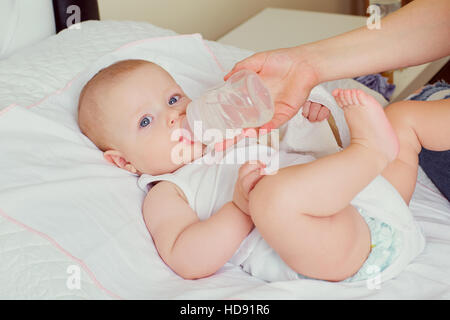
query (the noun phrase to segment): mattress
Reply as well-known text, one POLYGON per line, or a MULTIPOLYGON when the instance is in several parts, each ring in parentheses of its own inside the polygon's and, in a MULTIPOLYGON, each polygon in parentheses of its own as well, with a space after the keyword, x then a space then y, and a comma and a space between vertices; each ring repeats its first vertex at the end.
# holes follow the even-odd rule
MULTIPOLYGON (((170 283, 159 285, 167 287, 167 294, 162 298, 185 299, 396 299, 450 299, 450 205, 420 169, 414 196, 410 206, 415 218, 423 229, 427 243, 424 252, 418 257, 396 278, 380 285, 368 283, 366 287, 354 287, 349 284, 310 280, 285 281, 268 283, 250 276, 236 267, 227 264, 218 274, 197 281, 203 285, 201 290, 195 290, 193 286, 178 287, 177 291, 171 291, 170 283)), ((129 42, 145 38, 176 35, 173 31, 159 28, 148 23, 104 21, 89 21, 83 23, 80 29, 67 30, 0 62, 0 111, 11 105, 29 106, 37 104, 51 93, 62 88, 77 74, 98 58, 129 42)), ((3 211, 0 202, 0 298, 8 299, 122 299, 98 280, 98 274, 93 273, 89 267, 49 236, 15 219, 3 211)), ((253 53, 242 49, 207 41, 209 47, 225 69, 229 69, 238 61, 253 53)), ((337 81, 326 85, 345 87, 351 82, 337 81)))

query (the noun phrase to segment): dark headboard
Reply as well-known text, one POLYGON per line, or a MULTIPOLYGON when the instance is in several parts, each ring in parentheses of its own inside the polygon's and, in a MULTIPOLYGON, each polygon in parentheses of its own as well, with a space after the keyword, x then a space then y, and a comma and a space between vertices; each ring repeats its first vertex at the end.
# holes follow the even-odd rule
POLYGON ((100 20, 99 13, 98 4, 97 0, 53 0, 54 15, 55 19, 56 31, 57 33, 62 30, 66 28, 76 22, 80 22, 88 20, 100 20))

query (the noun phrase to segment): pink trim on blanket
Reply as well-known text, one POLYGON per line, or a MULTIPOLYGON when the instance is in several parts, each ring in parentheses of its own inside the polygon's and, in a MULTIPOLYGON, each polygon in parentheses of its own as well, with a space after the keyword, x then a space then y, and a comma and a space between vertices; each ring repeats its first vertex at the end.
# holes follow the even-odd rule
POLYGON ((17 104, 12 104, 2 110, 0 112, 0 116, 7 112, 13 108, 17 106, 17 104))
POLYGON ((57 90, 53 92, 47 96, 36 102, 30 105, 25 107, 25 108, 29 109, 31 108, 39 105, 48 99, 52 96, 57 95, 63 92, 69 88, 72 84, 75 79, 77 79, 80 73, 79 73, 62 88, 57 90))
POLYGON ((218 59, 215 55, 211 49, 207 44, 205 40, 202 40, 203 44, 209 52, 215 61, 216 63, 222 71, 223 72, 225 72, 225 70, 221 64, 220 63, 218 59))
POLYGON ((83 268, 92 280, 97 287, 104 291, 113 298, 123 300, 123 298, 115 294, 104 287, 101 284, 96 278, 92 271, 91 271, 81 259, 77 258, 71 254, 67 251, 53 239, 49 236, 26 225, 20 222, 6 214, 1 208, 0 211, 0 215, 9 221, 23 228, 32 233, 36 234, 51 243, 55 247, 68 257, 73 260, 83 268))
MULTIPOLYGON (((53 96, 61 93, 69 88, 75 80, 79 77, 82 72, 80 72, 65 85, 64 87, 53 92, 41 99, 36 102, 31 104, 32 105, 25 106, 26 109, 31 109, 29 108, 35 107, 39 105, 48 99, 53 96)), ((0 111, 0 116, 9 111, 14 107, 18 106, 20 105, 14 104, 13 104, 0 111)))

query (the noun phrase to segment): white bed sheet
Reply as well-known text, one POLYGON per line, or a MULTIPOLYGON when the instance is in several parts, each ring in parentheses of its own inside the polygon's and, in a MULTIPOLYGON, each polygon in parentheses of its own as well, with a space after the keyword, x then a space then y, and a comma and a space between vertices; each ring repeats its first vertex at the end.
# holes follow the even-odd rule
MULTIPOLYGON (((198 286, 187 280, 184 287, 168 281, 158 285, 159 298, 191 299, 204 298, 263 299, 368 299, 423 298, 450 299, 450 206, 425 175, 420 171, 418 182, 411 206, 414 216, 423 228, 427 239, 425 251, 397 278, 385 283, 377 290, 376 283, 368 284, 376 289, 365 287, 355 288, 345 284, 308 280, 268 283, 249 276, 237 267, 227 265, 217 274, 206 279, 197 280, 198 286)), ((155 36, 176 35, 173 31, 161 29, 145 23, 127 22, 85 22, 80 30, 68 30, 10 58, 0 62, 0 109, 14 103, 24 106, 36 104, 45 96, 62 87, 79 72, 96 59, 127 42, 155 36)), ((119 297, 103 286, 89 268, 53 239, 13 219, 4 211, 0 202, 0 298, 77 299, 115 299, 119 297), (71 279, 67 268, 74 265, 79 266, 81 281, 80 288, 70 289, 66 282, 71 279)), ((226 70, 237 61, 250 54, 251 52, 207 41, 210 47, 226 70)), ((349 86, 353 82, 340 81, 327 84, 331 86, 349 86)))

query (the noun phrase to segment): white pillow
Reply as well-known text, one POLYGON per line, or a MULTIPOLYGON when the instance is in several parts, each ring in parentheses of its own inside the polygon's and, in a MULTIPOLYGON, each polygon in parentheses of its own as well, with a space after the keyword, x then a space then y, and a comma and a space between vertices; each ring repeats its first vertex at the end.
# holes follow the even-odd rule
POLYGON ((55 33, 55 25, 52 0, 2 0, 0 3, 0 59, 4 59, 18 50, 42 40, 55 33))

